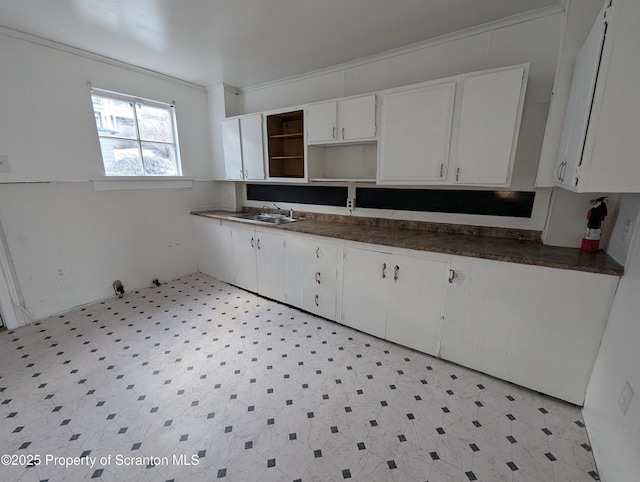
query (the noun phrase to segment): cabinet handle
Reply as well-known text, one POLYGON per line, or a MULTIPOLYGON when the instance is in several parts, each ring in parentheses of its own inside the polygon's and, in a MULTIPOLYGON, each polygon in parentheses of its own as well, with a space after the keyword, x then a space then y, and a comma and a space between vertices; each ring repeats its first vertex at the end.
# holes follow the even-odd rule
POLYGON ((387 266, 386 263, 383 263, 382 268, 382 278, 385 279, 386 277, 386 270, 387 266))
POLYGON ((256 247, 254 245, 254 237, 252 237, 250 243, 252 248, 256 247))
POLYGON ((317 294, 316 293, 315 298, 314 300, 317 307, 319 306, 319 295, 317 294))
POLYGON ((342 131, 342 139, 345 139, 345 129, 343 126, 342 131))
POLYGON ((243 179, 244 179, 244 173, 241 169, 239 172, 240 172, 240 178, 243 179))
POLYGON ((319 260, 320 256, 320 249, 318 246, 316 249, 316 256, 319 260))
POLYGON ((443 173, 444 165, 443 162, 440 167, 440 178, 444 177, 443 176, 443 173))
POLYGON ((455 270, 451 269, 449 271, 448 283, 453 283, 454 279, 458 278, 458 275, 455 270))
POLYGON ((456 171, 456 181, 459 181, 460 173, 460 167, 458 167, 456 171))
POLYGON ((320 278, 321 274, 320 272, 316 272, 315 279, 315 281, 319 284, 321 284, 321 282, 320 278))
POLYGON ((567 163, 567 161, 563 161, 558 167, 556 174, 557 178, 558 181, 563 182, 567 163))
POLYGON ((332 138, 335 139, 336 137, 336 128, 337 127, 333 126, 332 133, 332 138))
POLYGON ((398 275, 400 269, 398 265, 395 265, 394 270, 394 281, 397 281, 399 277, 399 273, 398 275))
POLYGON ((244 177, 245 179, 249 179, 249 175, 248 170, 245 169, 244 172, 244 177))
POLYGON ((258 237, 257 242, 257 249, 260 250, 261 248, 260 244, 260 240, 258 237))

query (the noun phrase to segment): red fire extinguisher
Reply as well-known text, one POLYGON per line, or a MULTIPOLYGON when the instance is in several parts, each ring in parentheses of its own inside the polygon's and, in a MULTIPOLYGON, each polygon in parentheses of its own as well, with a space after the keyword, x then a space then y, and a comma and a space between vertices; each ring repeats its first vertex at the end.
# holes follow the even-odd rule
POLYGON ((606 197, 601 197, 597 199, 591 200, 590 203, 593 207, 589 211, 587 215, 587 221, 584 234, 581 245, 581 251, 588 252, 594 252, 598 250, 600 240, 605 218, 607 214, 607 209, 606 205, 607 199, 606 197))

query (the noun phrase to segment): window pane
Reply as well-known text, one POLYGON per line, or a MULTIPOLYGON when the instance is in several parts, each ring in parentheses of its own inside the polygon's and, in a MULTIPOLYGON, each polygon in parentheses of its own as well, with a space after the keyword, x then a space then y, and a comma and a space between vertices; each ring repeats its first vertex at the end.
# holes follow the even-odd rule
POLYGON ((137 139, 135 123, 135 113, 133 103, 94 95, 92 97, 95 117, 99 135, 101 136, 105 135, 132 138, 137 139))
POLYGON ((176 162, 175 147, 172 145, 158 143, 142 142, 142 149, 144 165, 144 170, 146 175, 159 175, 176 176, 180 175, 177 169, 176 162))
POLYGON ((100 142, 105 170, 105 175, 139 176, 144 175, 140 154, 138 142, 106 138, 100 138, 100 142))
POLYGON ((144 140, 168 142, 173 142, 173 130, 171 120, 171 113, 169 109, 163 108, 152 107, 145 105, 137 104, 138 120, 139 124, 140 138, 144 140))

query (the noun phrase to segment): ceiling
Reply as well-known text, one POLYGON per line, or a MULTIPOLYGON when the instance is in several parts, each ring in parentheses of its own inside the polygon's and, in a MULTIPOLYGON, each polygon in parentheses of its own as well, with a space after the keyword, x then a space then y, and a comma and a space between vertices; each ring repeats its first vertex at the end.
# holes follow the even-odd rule
POLYGON ((436 37, 528 11, 559 4, 562 0, 56 0, 1 0, 0 5, 0 26, 40 37, 205 86, 223 82, 241 88, 302 74, 436 37))

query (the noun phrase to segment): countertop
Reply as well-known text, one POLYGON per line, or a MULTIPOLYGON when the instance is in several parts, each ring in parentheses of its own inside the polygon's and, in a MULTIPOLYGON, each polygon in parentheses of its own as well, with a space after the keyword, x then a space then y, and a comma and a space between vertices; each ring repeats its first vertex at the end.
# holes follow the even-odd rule
POLYGON ((296 216, 302 216, 308 219, 286 224, 274 225, 260 222, 243 220, 231 217, 237 213, 221 211, 195 211, 190 214, 206 217, 307 234, 380 245, 501 261, 619 276, 623 274, 624 268, 604 252, 584 253, 577 248, 556 247, 543 245, 540 241, 540 231, 534 231, 447 224, 332 215, 296 212, 296 216))

